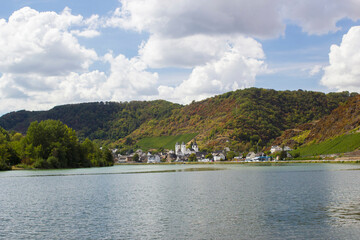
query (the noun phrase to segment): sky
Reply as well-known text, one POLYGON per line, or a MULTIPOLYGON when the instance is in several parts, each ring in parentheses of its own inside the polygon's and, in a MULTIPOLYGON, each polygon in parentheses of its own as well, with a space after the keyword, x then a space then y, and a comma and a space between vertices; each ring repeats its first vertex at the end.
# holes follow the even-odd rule
POLYGON ((360 92, 360 0, 304 0, 300 1, 286 0, 166 0, 85 0, 7 0, 0 3, 0 115, 16 110, 46 110, 58 105, 85 102, 147 100, 163 99, 177 103, 186 104, 230 91, 251 87, 267 88, 279 90, 306 90, 327 92, 348 91, 360 92))

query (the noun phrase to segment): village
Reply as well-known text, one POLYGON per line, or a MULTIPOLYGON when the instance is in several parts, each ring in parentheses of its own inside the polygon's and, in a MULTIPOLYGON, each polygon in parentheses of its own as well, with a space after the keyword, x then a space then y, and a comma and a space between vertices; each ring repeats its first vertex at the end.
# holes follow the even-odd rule
POLYGON ((119 164, 124 163, 162 163, 172 163, 195 162, 217 162, 222 161, 245 162, 253 162, 276 161, 283 160, 278 156, 274 158, 273 155, 279 152, 285 152, 286 159, 292 157, 289 152, 293 149, 287 146, 272 146, 268 155, 263 152, 250 152, 246 154, 246 155, 242 153, 236 154, 228 148, 218 151, 211 152, 207 152, 199 151, 198 144, 197 146, 196 139, 190 146, 188 149, 183 141, 180 145, 177 141, 174 150, 169 150, 158 153, 152 153, 151 151, 145 152, 143 150, 139 149, 132 153, 124 155, 119 154, 117 149, 113 149, 112 152, 114 156, 114 161, 119 164))

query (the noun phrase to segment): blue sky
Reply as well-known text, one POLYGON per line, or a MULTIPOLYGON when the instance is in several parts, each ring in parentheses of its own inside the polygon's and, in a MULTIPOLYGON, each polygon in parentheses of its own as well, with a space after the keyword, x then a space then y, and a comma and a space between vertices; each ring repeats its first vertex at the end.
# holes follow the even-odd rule
POLYGON ((287 0, 259 1, 237 0, 199 0, 194 2, 183 0, 109 0, 105 1, 85 0, 10 0, 0 4, 0 115, 22 109, 33 110, 48 109, 56 105, 95 101, 121 101, 162 99, 185 104, 229 91, 250 87, 270 88, 280 90, 349 91, 360 91, 360 10, 360 2, 348 0, 305 0, 298 2, 287 0))

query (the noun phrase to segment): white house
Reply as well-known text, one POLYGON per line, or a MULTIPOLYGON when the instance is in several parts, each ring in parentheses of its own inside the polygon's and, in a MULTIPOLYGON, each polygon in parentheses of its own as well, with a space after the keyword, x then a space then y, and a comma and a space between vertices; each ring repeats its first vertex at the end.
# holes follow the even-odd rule
POLYGON ((249 152, 246 157, 246 161, 253 161, 253 160, 256 156, 257 155, 253 152, 249 152))
MULTIPOLYGON (((276 152, 279 152, 283 150, 280 146, 272 146, 270 150, 270 151, 272 154, 276 152)), ((289 148, 291 147, 285 146, 284 149, 284 151, 289 152, 287 151, 291 151, 294 149, 289 148)))
POLYGON ((155 154, 156 155, 148 155, 148 159, 147 163, 160 163, 160 156, 155 154))
POLYGON ((213 157, 214 161, 218 161, 225 160, 225 155, 222 153, 213 153, 213 157))

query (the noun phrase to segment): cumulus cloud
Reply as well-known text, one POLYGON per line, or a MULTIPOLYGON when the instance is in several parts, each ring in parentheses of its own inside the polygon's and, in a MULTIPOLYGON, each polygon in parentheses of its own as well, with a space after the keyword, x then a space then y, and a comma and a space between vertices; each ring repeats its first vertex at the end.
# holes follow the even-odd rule
MULTIPOLYGON (((119 0, 121 7, 115 10, 110 18, 105 18, 94 15, 86 19, 79 15, 73 15, 67 7, 62 13, 42 12, 26 7, 14 12, 8 20, 0 19, 0 90, 1 108, 17 109, 26 107, 36 109, 63 103, 105 100, 122 100, 163 98, 179 102, 186 103, 235 89, 254 86, 257 74, 266 72, 265 54, 260 43, 254 38, 275 38, 283 34, 288 22, 297 24, 308 34, 321 34, 337 30, 336 22, 345 17, 355 20, 360 19, 360 2, 352 0, 322 0, 316 1, 306 0, 295 2, 291 0, 259 0, 255 1, 241 0, 236 1, 230 0, 197 1, 181 0, 119 0), (138 57, 128 58, 121 54, 115 55, 111 52, 100 58, 95 51, 80 44, 77 38, 92 38, 100 35, 99 28, 105 26, 132 30, 149 33, 149 37, 139 48, 138 57), (178 85, 172 84, 167 85, 159 83, 159 77, 154 68, 185 68, 192 73, 178 85), (110 66, 110 70, 88 70, 95 61, 103 61, 110 66)), ((324 85, 341 90, 346 87, 356 86, 358 56, 354 50, 358 48, 358 34, 355 28, 345 35, 341 46, 332 46, 330 54, 330 64, 326 69, 322 81, 324 85), (342 76, 341 84, 336 83, 337 76, 342 76)), ((318 74, 321 68, 315 66, 309 74, 318 74)))
POLYGON ((158 88, 159 97, 183 103, 187 103, 194 99, 198 100, 216 94, 240 88, 254 86, 256 75, 266 69, 264 61, 265 56, 260 43, 249 37, 243 37, 243 33, 262 37, 279 34, 284 28, 279 18, 273 17, 274 21, 264 20, 263 14, 276 15, 279 9, 268 2, 258 3, 265 8, 259 10, 259 18, 255 21, 245 24, 245 19, 250 17, 254 4, 247 1, 210 1, 198 1, 194 2, 184 1, 172 1, 160 2, 155 0, 145 1, 121 1, 123 7, 116 10, 112 19, 107 22, 108 26, 118 26, 123 28, 149 32, 151 37, 139 47, 139 57, 149 68, 164 68, 171 67, 192 69, 191 75, 178 86, 174 87, 162 85, 158 88))
MULTIPOLYGON (((360 19, 360 2, 351 0, 321 0, 317 1, 307 0, 296 2, 289 0, 279 0, 269 1, 265 0, 253 1, 242 0, 236 1, 228 0, 200 1, 176 0, 163 1, 157 0, 118 0, 122 4, 107 21, 105 25, 143 32, 148 32, 151 36, 139 47, 139 58, 151 68, 175 67, 192 69, 192 74, 179 85, 174 87, 162 85, 158 88, 159 95, 171 100, 186 103, 194 99, 198 100, 216 94, 240 88, 254 86, 256 76, 260 73, 269 72, 264 61, 265 57, 261 46, 254 38, 276 38, 283 34, 287 24, 292 23, 296 24, 309 34, 324 34, 338 30, 336 23, 343 18, 360 19)), ((322 66, 318 65, 309 70, 310 77, 322 72, 322 66)))
POLYGON ((230 49, 223 54, 221 58, 215 61, 209 62, 203 65, 195 67, 188 79, 184 81, 177 87, 160 86, 158 89, 161 96, 166 96, 166 98, 179 102, 188 103, 193 100, 199 100, 220 93, 253 86, 255 82, 255 78, 257 74, 265 70, 266 66, 263 60, 264 56, 261 45, 253 39, 243 38, 237 41, 230 49))
POLYGON ((288 19, 302 27, 303 31, 312 34, 325 34, 329 32, 334 32, 340 29, 335 25, 338 21, 344 18, 348 18, 355 21, 360 19, 360 1, 354 0, 319 0, 315 1, 311 0, 294 1, 288 0, 284 7, 284 18, 288 19))
POLYGON ((142 61, 137 58, 128 59, 121 54, 115 57, 110 52, 102 60, 110 64, 110 69, 109 74, 97 70, 80 74, 72 72, 65 76, 42 76, 34 74, 4 74, 0 79, 0 100, 7 103, 0 107, 0 112, 9 109, 22 109, 26 106, 27 109, 45 109, 54 105, 70 103, 96 101, 102 100, 123 101, 131 99, 141 100, 152 99, 152 96, 157 95, 157 83, 158 77, 157 73, 153 73, 146 71, 146 66, 142 61))
POLYGON ((174 67, 185 68, 192 68, 195 66, 203 65, 209 62, 216 61, 223 57, 226 52, 233 51, 234 48, 238 53, 248 57, 264 57, 264 54, 261 49, 261 45, 253 39, 240 36, 230 35, 211 36, 203 35, 196 35, 180 38, 166 38, 156 35, 152 35, 147 42, 142 45, 139 50, 139 56, 149 67, 154 68, 174 67))
POLYGON ((280 9, 276 3, 278 1, 265 1, 267 0, 256 1, 238 0, 240 1, 226 0, 209 1, 203 0, 192 1, 186 0, 170 0, 166 1, 156 0, 120 0, 122 7, 116 10, 113 17, 107 21, 107 26, 118 26, 128 29, 134 29, 138 31, 146 31, 173 37, 179 37, 188 36, 196 34, 229 34, 238 33, 261 37, 266 37, 280 34, 284 29, 279 13, 280 9))
POLYGON ((0 72, 16 74, 37 74, 47 76, 52 76, 65 75, 73 71, 83 71, 87 70, 91 63, 98 58, 95 51, 84 47, 80 45, 69 29, 73 26, 84 24, 82 16, 73 16, 67 7, 60 15, 54 12, 39 12, 28 7, 25 7, 15 12, 10 16, 8 21, 0 19, 0 72))
POLYGON ((98 36, 97 26, 101 20, 95 15, 86 20, 81 16, 72 15, 70 9, 66 8, 62 13, 48 12, 39 12, 29 7, 25 7, 13 13, 8 20, 0 19, 0 69, 0 95, 1 105, 0 110, 3 114, 7 110, 26 109, 42 109, 61 104, 80 102, 106 100, 118 100, 143 99, 153 95, 157 95, 157 86, 158 74, 147 71, 148 66, 138 57, 128 59, 123 55, 113 56, 112 52, 102 57, 98 57, 96 52, 81 45, 76 37, 93 37, 98 36), (110 66, 109 70, 105 72, 97 70, 89 71, 89 67, 95 61, 102 61, 110 66))
POLYGON ((114 55, 110 53, 105 55, 104 60, 111 64, 111 73, 103 87, 104 95, 108 95, 112 100, 116 100, 141 99, 145 96, 153 95, 157 94, 155 86, 158 80, 158 74, 147 71, 147 65, 142 61, 136 57, 129 59, 121 54, 116 57, 112 56, 114 55))
POLYGON ((295 1, 291 0, 259 0, 255 1, 241 0, 236 1, 230 0, 215 0, 211 1, 201 0, 194 1, 184 0, 170 0, 166 1, 156 0, 120 0, 122 6, 115 11, 113 17, 107 20, 107 26, 116 26, 128 29, 133 29, 139 31, 145 31, 175 38, 200 34, 210 35, 217 34, 242 34, 253 37, 268 38, 277 37, 283 33, 288 21, 296 23, 306 32, 313 34, 321 34, 337 30, 336 23, 343 18, 349 18, 356 20, 360 18, 360 2, 352 0, 320 0, 316 1, 310 0, 295 1))
POLYGON ((350 29, 347 34, 344 35, 340 46, 336 45, 332 45, 330 50, 329 57, 329 65, 324 68, 324 74, 321 80, 321 82, 324 86, 341 91, 345 90, 356 91, 360 91, 360 26, 355 26, 350 29))

